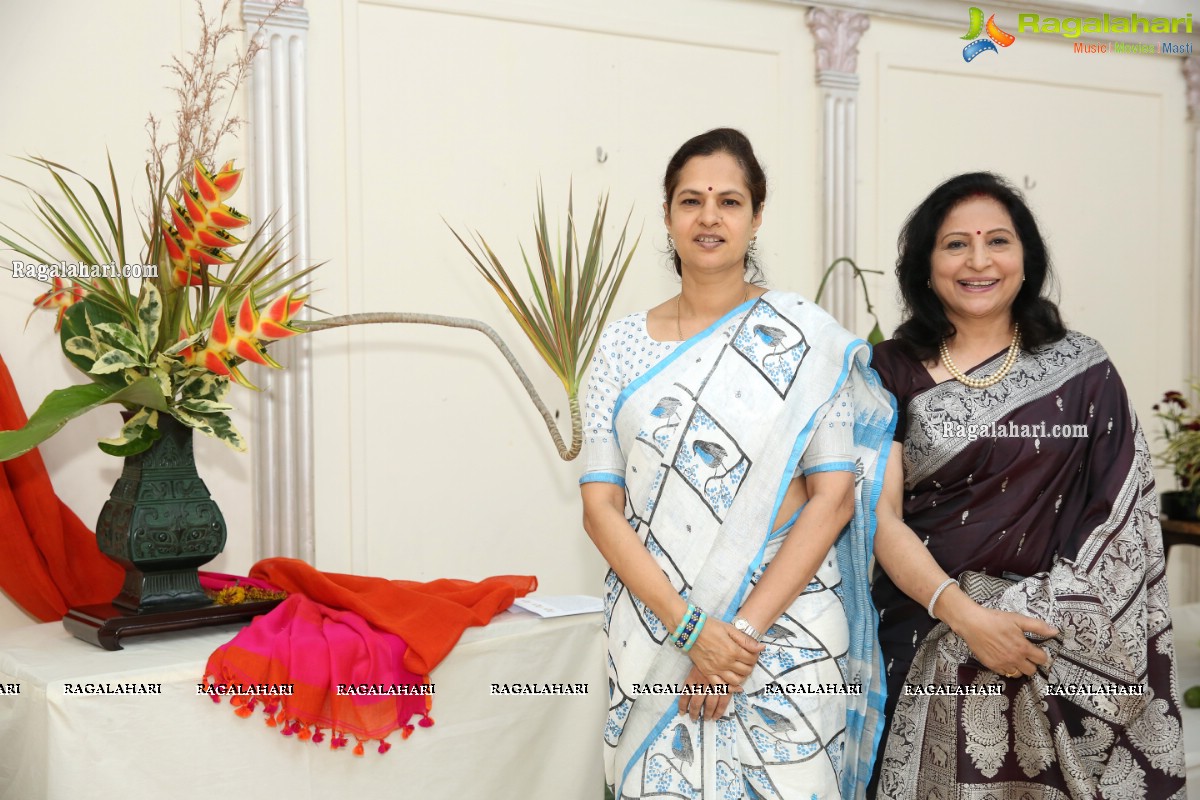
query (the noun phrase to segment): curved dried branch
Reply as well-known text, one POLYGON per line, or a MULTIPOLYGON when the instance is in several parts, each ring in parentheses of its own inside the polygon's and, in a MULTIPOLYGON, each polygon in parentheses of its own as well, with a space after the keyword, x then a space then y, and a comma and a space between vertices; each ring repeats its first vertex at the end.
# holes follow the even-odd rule
POLYGON ((336 316, 320 320, 296 322, 296 326, 311 330, 320 330, 355 325, 389 323, 434 325, 475 330, 487 336, 501 353, 515 373, 541 415, 562 460, 570 461, 578 455, 582 442, 582 425, 577 394, 569 394, 568 401, 571 420, 572 441, 569 449, 564 442, 551 412, 542 400, 529 378, 507 345, 491 326, 476 319, 410 312, 371 312, 336 316))

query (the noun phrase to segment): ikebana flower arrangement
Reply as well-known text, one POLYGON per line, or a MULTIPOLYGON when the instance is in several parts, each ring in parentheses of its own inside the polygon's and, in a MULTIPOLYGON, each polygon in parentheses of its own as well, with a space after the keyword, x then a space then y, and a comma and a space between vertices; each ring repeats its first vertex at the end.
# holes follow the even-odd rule
MULTIPOLYGON (((151 209, 170 209, 161 219, 156 213, 144 228, 145 246, 138 261, 142 278, 128 277, 121 269, 80 271, 78 277, 55 278, 53 287, 34 301, 35 307, 55 311, 64 355, 92 381, 51 393, 22 430, 0 433, 0 461, 20 455, 49 437, 74 417, 105 403, 122 403, 130 412, 118 437, 101 441, 100 448, 113 455, 128 456, 145 451, 159 436, 159 415, 169 415, 183 424, 244 451, 246 444, 229 417, 226 397, 232 382, 253 386, 240 367, 247 362, 280 368, 267 352, 268 343, 303 332, 291 322, 307 298, 295 290, 312 267, 285 276, 279 258, 281 235, 266 236, 262 227, 253 230, 244 243, 228 230, 248 228, 251 220, 226 202, 242 182, 242 172, 228 162, 215 171, 197 158, 187 178, 180 178, 178 195, 154 196, 151 209), (237 255, 232 248, 245 244, 237 255)), ((74 262, 84 265, 128 265, 125 233, 115 175, 109 165, 113 192, 111 204, 95 184, 45 159, 29 159, 49 172, 66 200, 65 207, 33 191, 37 212, 69 259, 56 258, 24 236, 18 241, 0 235, 1 242, 38 263, 74 262), (88 213, 70 178, 82 180, 93 194, 100 211, 99 219, 88 213)))

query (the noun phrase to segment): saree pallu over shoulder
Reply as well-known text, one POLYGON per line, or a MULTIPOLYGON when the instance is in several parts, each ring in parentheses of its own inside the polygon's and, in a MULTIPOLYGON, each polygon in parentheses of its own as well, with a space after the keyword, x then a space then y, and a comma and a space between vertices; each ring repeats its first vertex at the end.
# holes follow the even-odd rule
MULTIPOLYGON (((881 729, 883 697, 875 615, 866 584, 874 534, 874 513, 894 421, 894 405, 868 364, 869 347, 851 336, 821 309, 794 294, 772 292, 737 308, 629 385, 616 401, 615 429, 626 464, 627 519, 682 597, 705 609, 712 618, 731 621, 785 532, 771 530, 789 484, 818 424, 839 414, 853 415, 853 461, 824 467, 855 471, 855 517, 836 541, 837 557, 842 574, 841 599, 850 628, 844 680, 862 687, 861 694, 849 696, 844 752, 830 756, 840 765, 842 797, 862 797, 881 729)), ((646 775, 631 769, 675 717, 678 693, 657 695, 637 691, 638 687, 682 684, 691 668, 690 658, 667 642, 676 621, 660 621, 609 572, 606 601, 611 705, 606 731, 608 778, 618 798, 656 796, 725 797, 738 764, 712 763, 712 750, 679 729, 650 787, 646 775)), ((760 709, 763 727, 739 732, 766 749, 770 737, 800 726, 776 710, 760 709)), ((755 779, 745 778, 764 797, 792 796, 776 794, 765 755, 755 779)), ((716 724, 738 725, 727 717, 716 724)))
POLYGON ((921 640, 904 681, 919 692, 899 694, 882 763, 879 798, 914 799, 1077 800, 1081 798, 1184 798, 1185 793, 1183 749, 1164 558, 1150 452, 1126 393, 1102 348, 1090 338, 1075 334, 1030 356, 1026 353, 1010 375, 986 393, 947 383, 913 398, 908 407, 910 427, 905 446, 907 497, 906 514, 915 530, 951 529, 962 544, 930 542, 930 551, 971 597, 984 606, 1046 620, 1061 632, 1043 643, 1052 661, 1029 678, 1005 679, 976 662, 962 639, 940 622, 921 640), (989 424, 1012 420, 1036 427, 1038 417, 1085 423, 1088 436, 1074 443, 1036 437, 1033 441, 981 443, 952 433, 946 421, 989 424), (978 514, 998 528, 984 543, 967 521, 978 514), (1004 473, 1054 476, 1029 487, 995 473, 998 464, 1004 473), (989 547, 986 574, 975 554, 989 547))

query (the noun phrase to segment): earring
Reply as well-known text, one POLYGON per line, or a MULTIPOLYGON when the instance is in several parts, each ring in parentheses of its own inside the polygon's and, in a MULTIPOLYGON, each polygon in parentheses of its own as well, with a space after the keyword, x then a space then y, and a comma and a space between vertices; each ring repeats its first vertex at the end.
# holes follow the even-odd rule
POLYGON ((927 279, 927 288, 931 289, 932 287, 931 282, 932 281, 927 279))

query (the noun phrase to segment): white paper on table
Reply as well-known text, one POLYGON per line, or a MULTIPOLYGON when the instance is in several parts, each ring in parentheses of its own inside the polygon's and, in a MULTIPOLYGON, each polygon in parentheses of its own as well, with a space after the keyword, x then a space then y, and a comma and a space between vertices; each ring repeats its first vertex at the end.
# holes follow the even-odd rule
POLYGON ((598 597, 582 595, 562 595, 558 596, 534 595, 515 599, 513 605, 544 618, 574 615, 598 612, 603 610, 603 601, 598 597))

